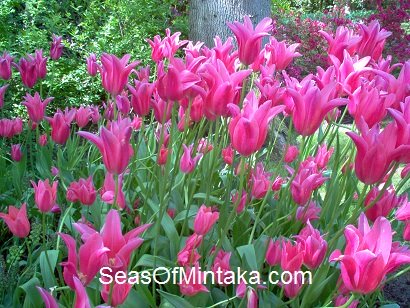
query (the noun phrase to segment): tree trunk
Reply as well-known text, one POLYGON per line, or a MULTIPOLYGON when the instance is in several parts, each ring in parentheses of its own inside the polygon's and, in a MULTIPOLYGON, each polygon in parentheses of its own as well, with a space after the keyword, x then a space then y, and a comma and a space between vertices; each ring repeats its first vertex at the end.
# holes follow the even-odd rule
POLYGON ((271 0, 190 0, 189 17, 189 26, 190 30, 189 37, 193 42, 200 41, 204 42, 207 47, 214 47, 214 37, 218 35, 224 42, 229 36, 233 36, 232 32, 227 26, 227 22, 239 21, 243 22, 243 15, 249 15, 254 25, 255 25, 262 19, 271 15, 270 8, 271 0))

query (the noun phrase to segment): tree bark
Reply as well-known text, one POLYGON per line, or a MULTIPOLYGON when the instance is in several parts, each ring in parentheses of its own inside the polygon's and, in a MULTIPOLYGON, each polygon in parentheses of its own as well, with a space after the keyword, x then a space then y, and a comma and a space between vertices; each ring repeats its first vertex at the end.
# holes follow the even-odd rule
POLYGON ((271 0, 190 0, 189 17, 189 26, 190 28, 189 39, 195 42, 200 41, 204 42, 207 47, 214 47, 214 37, 218 35, 224 42, 229 36, 233 36, 232 32, 227 26, 227 22, 239 21, 243 22, 243 15, 249 15, 254 25, 255 25, 262 19, 271 15, 270 8, 271 0))

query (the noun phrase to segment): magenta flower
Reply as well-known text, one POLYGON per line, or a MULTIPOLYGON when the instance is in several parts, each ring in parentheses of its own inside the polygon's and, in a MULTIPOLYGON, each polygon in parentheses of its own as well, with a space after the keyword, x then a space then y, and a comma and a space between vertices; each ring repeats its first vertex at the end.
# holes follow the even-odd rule
POLYGON ((27 55, 27 58, 21 58, 19 62, 19 64, 14 64, 18 69, 20 73, 20 74, 23 84, 29 88, 31 88, 36 84, 38 77, 37 61, 30 55, 27 55))
POLYGON ((392 33, 384 29, 380 29, 380 24, 376 19, 371 21, 369 25, 367 26, 364 24, 359 23, 359 35, 360 39, 357 44, 357 54, 361 57, 367 56, 371 56, 376 62, 381 57, 385 42, 386 38, 390 36, 392 33))
MULTIPOLYGON (((113 174, 112 174, 108 172, 106 174, 103 186, 100 191, 101 199, 105 202, 109 204, 114 204, 115 198, 115 192, 116 186, 113 174)), ((123 190, 123 174, 118 175, 118 188, 116 204, 119 208, 124 209, 126 208, 126 203, 125 196, 123 190)))
POLYGON ((303 263, 310 269, 314 269, 320 266, 323 261, 326 254, 327 248, 327 243, 322 237, 319 231, 313 227, 309 221, 307 221, 307 225, 302 229, 296 237, 297 238, 297 242, 301 243, 304 251, 303 256, 303 263))
POLYGON ((273 241, 274 240, 270 239, 269 242, 265 257, 267 263, 271 266, 279 265, 281 262, 282 249, 281 246, 282 242, 281 240, 277 240, 273 241))
POLYGON ((203 284, 204 275, 198 265, 194 265, 193 267, 185 267, 185 271, 187 279, 183 279, 178 283, 181 294, 188 296, 193 296, 201 292, 209 292, 209 291, 203 284), (194 275, 191 274, 192 271, 196 271, 194 275), (191 278, 195 276, 195 279, 191 278))
POLYGON ((53 41, 52 39, 50 50, 50 58, 54 60, 58 60, 61 57, 63 50, 64 45, 62 43, 62 37, 60 36, 56 36, 54 33, 52 36, 53 41))
POLYGON ((41 49, 35 51, 35 58, 37 70, 37 75, 39 79, 43 79, 46 77, 47 71, 47 57, 43 57, 42 51, 41 49))
POLYGON ((96 55, 93 53, 92 52, 86 60, 87 66, 87 72, 92 76, 96 76, 96 75, 98 71, 98 66, 96 58, 96 55))
POLYGON ((130 141, 132 130, 130 118, 120 119, 116 121, 110 122, 107 128, 101 126, 100 133, 100 137, 88 132, 78 132, 78 134, 92 142, 97 146, 101 153, 103 162, 108 172, 115 174, 120 174, 124 172, 133 154, 133 150, 130 141))
POLYGON ((219 250, 214 260, 214 262, 211 268, 211 269, 216 275, 217 279, 217 283, 222 286, 226 286, 225 282, 224 284, 225 277, 229 277, 228 276, 227 272, 231 271, 230 262, 231 252, 226 252, 222 250, 219 250), (218 271, 222 273, 221 275, 217 275, 218 271))
POLYGON ((179 38, 181 34, 180 32, 176 32, 171 35, 171 31, 168 27, 165 31, 167 36, 163 39, 158 35, 154 36, 154 41, 148 39, 147 41, 150 45, 152 49, 151 56, 152 60, 157 63, 165 58, 169 59, 173 58, 178 49, 187 43, 189 41, 185 40, 179 41, 179 38))
POLYGON ((298 146, 292 145, 288 146, 287 145, 284 157, 284 162, 289 163, 293 162, 297 157, 299 155, 299 151, 297 147, 298 146))
POLYGON ((336 57, 341 61, 343 61, 344 55, 344 49, 351 55, 355 52, 357 43, 361 40, 358 36, 354 34, 354 31, 343 26, 339 26, 336 30, 335 36, 334 37, 329 33, 325 31, 321 30, 317 31, 327 40, 328 46, 327 53, 336 57))
MULTIPOLYGON (((399 197, 397 196, 395 191, 393 187, 391 187, 385 191, 382 196, 370 209, 366 209, 365 214, 368 219, 374 222, 379 216, 387 217, 394 208, 398 207, 402 204, 407 202, 407 198, 399 197)), ((364 201, 364 206, 366 207, 374 201, 380 192, 378 188, 374 186, 369 192, 366 197, 364 201)))
POLYGON ((21 145, 19 144, 13 144, 11 147, 11 156, 13 160, 17 162, 21 160, 22 156, 21 145))
POLYGON ((155 85, 145 81, 134 80, 135 87, 130 86, 132 85, 127 85, 128 89, 131 94, 131 104, 133 108, 134 113, 142 117, 143 117, 149 114, 150 110, 151 101, 155 87, 155 85))
POLYGON ((194 229, 195 233, 199 235, 203 235, 207 234, 219 218, 219 212, 215 211, 213 211, 211 207, 206 207, 205 205, 201 205, 201 207, 199 208, 194 221, 194 229))
POLYGON ((51 129, 51 138, 55 143, 59 144, 64 145, 68 139, 70 135, 70 126, 72 118, 70 116, 66 116, 61 110, 56 110, 58 111, 54 114, 53 118, 46 117, 46 120, 50 123, 51 129))
POLYGON ((87 107, 81 106, 76 110, 75 116, 75 120, 79 128, 83 128, 83 127, 87 126, 91 118, 92 111, 90 107, 86 106, 87 107))
POLYGON ((46 181, 39 180, 37 185, 33 180, 31 183, 34 189, 35 197, 35 202, 37 206, 41 212, 50 212, 55 205, 56 205, 58 181, 52 182, 50 183, 48 179, 44 180, 46 181))
POLYGON ((18 135, 22 132, 23 126, 22 120, 19 118, 15 118, 17 119, 0 119, 0 136, 2 137, 11 138, 16 135, 18 135))
POLYGON ((29 235, 30 231, 30 223, 27 216, 26 203, 23 203, 20 209, 10 205, 8 208, 8 214, 0 213, 0 218, 4 220, 8 227, 11 233, 15 236, 21 238, 25 238, 29 235))
POLYGON ((131 62, 133 63, 127 64, 131 56, 128 54, 124 55, 121 59, 118 58, 114 55, 103 53, 101 57, 101 61, 102 65, 98 66, 101 76, 102 80, 102 84, 105 90, 114 96, 120 94, 128 82, 128 78, 131 72, 139 63, 139 61, 131 62))
POLYGON ((117 307, 125 302, 132 288, 132 285, 128 283, 123 283, 121 284, 115 283, 112 285, 108 284, 104 284, 102 285, 101 296, 103 298, 104 302, 108 304, 110 299, 110 289, 113 288, 111 302, 111 307, 117 307))
POLYGON ((29 117, 32 122, 37 123, 41 122, 44 118, 47 105, 55 98, 52 97, 46 98, 43 102, 38 92, 36 92, 33 97, 28 93, 26 93, 25 100, 22 104, 22 105, 26 106, 29 117))
POLYGON ((263 199, 269 190, 271 186, 271 182, 270 180, 271 174, 267 172, 265 172, 264 167, 262 162, 258 162, 256 166, 251 172, 250 176, 249 185, 251 188, 251 193, 253 198, 258 199, 263 199))
POLYGON ((0 55, 0 78, 6 80, 10 79, 11 75, 12 75, 11 66, 13 62, 13 57, 9 54, 6 52, 5 51, 1 57, 0 55))
POLYGON ((93 183, 92 176, 88 177, 90 178, 85 179, 81 178, 78 182, 71 182, 67 190, 66 197, 68 201, 73 202, 78 201, 85 205, 92 205, 96 198, 96 191, 93 183))
POLYGON ((49 293, 44 289, 38 286, 36 286, 37 290, 38 290, 46 308, 59 308, 59 306, 55 298, 49 293))
POLYGON ((4 99, 5 93, 9 85, 7 84, 1 87, 0 88, 0 109, 3 108, 4 104, 4 99))
POLYGON ((238 43, 239 56, 239 60, 245 65, 249 65, 253 63, 257 57, 261 49, 262 39, 265 36, 269 35, 269 32, 272 28, 272 18, 265 18, 259 22, 255 29, 249 16, 245 15, 243 24, 239 22, 228 23, 228 27, 231 29, 235 36, 238 43))
POLYGON ((189 173, 193 172, 198 162, 203 155, 202 153, 198 154, 193 158, 192 156, 192 152, 193 144, 188 147, 184 144, 182 144, 184 152, 180 160, 180 170, 184 173, 189 173))
POLYGON ((284 70, 292 62, 294 58, 302 56, 299 52, 296 52, 296 48, 298 48, 300 44, 294 44, 287 46, 285 41, 278 42, 274 37, 270 37, 269 43, 265 46, 265 50, 266 66, 270 66, 275 65, 276 70, 284 70))

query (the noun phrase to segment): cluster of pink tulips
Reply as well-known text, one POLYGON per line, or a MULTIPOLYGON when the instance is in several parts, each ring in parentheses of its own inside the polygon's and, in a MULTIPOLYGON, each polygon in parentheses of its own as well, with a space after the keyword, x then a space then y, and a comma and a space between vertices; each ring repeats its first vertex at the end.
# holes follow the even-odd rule
MULTIPOLYGON (((17 290, 11 297, 14 304, 38 307, 40 295, 45 307, 155 307, 162 304, 177 307, 217 307, 225 305, 255 307, 371 306, 384 304, 380 293, 386 283, 410 269, 410 251, 405 242, 410 240, 410 204, 408 200, 410 169, 410 61, 394 64, 382 54, 385 42, 391 33, 382 29, 377 21, 359 27, 358 33, 341 26, 333 33, 321 32, 328 45, 328 65, 298 80, 285 71, 294 58, 304 56, 297 52, 298 44, 290 45, 271 36, 272 20, 267 17, 254 27, 246 15, 243 21, 228 24, 236 39, 237 50, 231 37, 225 42, 216 36, 214 47, 179 39, 180 33, 167 32, 162 39, 158 34, 151 42, 153 67, 142 67, 128 55, 119 58, 113 54, 91 55, 86 60, 88 78, 100 78, 107 99, 92 106, 68 107, 51 114, 54 97, 43 97, 41 82, 47 78, 47 58, 40 49, 18 61, 5 51, 0 61, 0 108, 8 108, 7 92, 14 89, 6 83, 17 71, 27 92, 21 103, 26 108, 27 117, 0 120, 1 165, 20 170, 20 181, 8 183, 16 204, 8 206, 0 199, 0 217, 11 231, 3 236, 5 244, 21 246, 19 272, 24 274, 15 285, 17 290), (308 285, 301 277, 287 282, 271 283, 271 273, 283 274, 309 271, 313 279, 308 285), (197 279, 170 280, 155 273, 158 267, 171 269, 178 267, 197 279), (122 274, 149 271, 156 277, 148 283, 133 283, 122 274), (35 241, 30 238, 35 225, 41 225, 41 237, 35 241), (102 277, 101 270, 108 267, 119 280, 102 277), (286 128, 286 145, 280 144, 279 127, 286 128), (218 274, 216 281, 205 280, 205 270, 218 274), (245 278, 238 282, 230 276, 232 272, 242 273, 245 278), (353 125, 345 124, 349 115, 353 125), (14 236, 14 243, 5 240, 14 236)), ((54 35, 48 58, 58 60, 65 52, 61 37, 54 35)))

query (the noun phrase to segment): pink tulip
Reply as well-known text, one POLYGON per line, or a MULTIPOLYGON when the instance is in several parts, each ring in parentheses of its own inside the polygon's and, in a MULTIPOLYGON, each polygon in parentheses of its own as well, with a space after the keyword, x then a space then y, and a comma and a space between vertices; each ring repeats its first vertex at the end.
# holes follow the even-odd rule
POLYGON ((1 87, 0 88, 0 109, 2 109, 4 105, 4 101, 5 93, 9 85, 7 84, 1 87))
POLYGON ((202 283, 204 278, 203 274, 204 273, 200 270, 198 265, 196 265, 192 267, 185 267, 185 271, 186 275, 179 283, 179 288, 182 295, 191 296, 193 296, 201 292, 209 292, 209 291, 202 283), (195 275, 191 275, 191 271, 195 271, 195 275))
POLYGON ((53 176, 57 176, 59 173, 59 169, 54 166, 51 168, 51 173, 53 176))
MULTIPOLYGON (((400 205, 405 200, 397 196, 393 187, 391 187, 385 191, 382 196, 371 208, 366 210, 365 214, 368 219, 374 222, 379 216, 387 217, 392 210, 400 205)), ((364 201, 364 206, 366 207, 372 203, 380 193, 379 189, 377 187, 373 187, 367 195, 364 201)))
POLYGON ((124 55, 121 59, 118 58, 114 55, 103 53, 101 59, 102 66, 98 66, 101 76, 102 80, 102 84, 105 90, 114 96, 120 94, 126 85, 131 71, 139 64, 139 61, 131 62, 133 63, 127 64, 131 56, 128 54, 124 55))
POLYGON ((100 192, 102 201, 103 201, 109 204, 114 204, 115 201, 117 206, 122 209, 126 209, 126 203, 125 196, 123 190, 123 174, 118 175, 118 184, 117 199, 115 200, 115 194, 116 186, 113 174, 109 173, 107 173, 105 177, 104 183, 102 188, 100 192))
MULTIPOLYGON (((300 271, 304 258, 304 251, 303 247, 301 243, 295 243, 294 245, 289 241, 285 241, 282 243, 281 266, 282 270, 292 272, 300 271)), ((292 280, 292 282, 288 284, 284 284, 283 287, 285 295, 289 298, 296 297, 299 293, 302 286, 300 274, 298 277, 300 280, 296 282, 292 280)))
POLYGON ((299 154, 299 150, 298 150, 297 146, 293 145, 286 147, 286 151, 284 157, 284 162, 289 163, 293 162, 299 154))
POLYGON ((8 227, 11 233, 15 236, 21 238, 25 238, 29 235, 30 231, 30 223, 27 217, 26 204, 27 203, 23 203, 20 209, 10 205, 8 208, 8 214, 0 213, 0 218, 4 220, 8 227))
POLYGON ((88 295, 84 286, 81 282, 77 277, 73 277, 74 288, 75 292, 74 307, 72 308, 91 308, 91 306, 89 300, 88 295))
POLYGON ((408 202, 407 198, 402 198, 399 207, 396 212, 395 215, 396 219, 400 221, 405 221, 410 220, 410 202, 408 202))
POLYGON ((200 258, 200 256, 197 251, 196 248, 201 244, 203 237, 202 235, 199 235, 195 233, 188 238, 187 239, 185 245, 182 250, 179 251, 177 257, 177 261, 180 266, 190 266, 196 264, 200 258))
POLYGON ((92 52, 86 60, 87 66, 87 70, 88 74, 92 76, 96 76, 96 75, 98 71, 98 66, 96 58, 96 55, 93 53, 92 52))
POLYGON ((247 198, 247 194, 245 190, 244 192, 243 190, 241 199, 238 201, 239 194, 238 190, 236 193, 231 195, 231 201, 234 207, 238 202, 236 209, 237 214, 240 214, 244 209, 246 205, 247 198))
POLYGON ((51 138, 55 143, 59 144, 64 145, 68 139, 70 135, 70 127, 71 121, 67 121, 69 120, 64 114, 61 110, 56 110, 58 111, 54 114, 53 118, 46 117, 46 120, 50 123, 51 129, 51 138))
POLYGON ((207 90, 203 104, 203 111, 206 118, 212 121, 221 116, 225 117, 229 115, 228 104, 232 103, 237 104, 239 103, 241 85, 244 79, 249 76, 252 70, 244 70, 230 73, 222 61, 218 59, 215 63, 207 63, 203 65, 204 71, 200 73, 207 86, 207 90))
POLYGON ((141 127, 143 123, 143 119, 141 117, 135 116, 134 116, 132 120, 131 125, 133 130, 136 131, 140 130, 141 127))
POLYGON ((267 101, 260 106, 253 91, 250 91, 245 100, 245 104, 241 113, 238 106, 233 104, 228 104, 234 117, 229 124, 229 131, 232 147, 240 154, 244 156, 248 156, 258 151, 262 146, 266 139, 268 130, 268 124, 274 117, 286 108, 283 106, 278 106, 271 108, 271 102, 267 101))
POLYGON ((157 164, 161 166, 165 165, 166 164, 169 152, 169 149, 162 145, 157 156, 157 164))
POLYGON ((42 101, 40 96, 38 92, 35 93, 33 97, 28 93, 26 93, 25 100, 22 104, 22 105, 26 106, 29 117, 32 122, 37 123, 41 122, 44 118, 47 105, 54 99, 53 97, 49 97, 42 101))
POLYGON ((101 152, 103 162, 108 172, 115 174, 120 174, 124 172, 133 154, 133 149, 130 143, 131 134, 132 134, 131 122, 129 118, 121 119, 120 118, 116 121, 110 122, 107 128, 101 126, 100 133, 100 137, 88 132, 78 132, 78 135, 87 139, 95 144, 101 152))
POLYGON ((272 241, 274 240, 270 239, 269 242, 265 257, 266 261, 269 265, 270 266, 275 266, 280 264, 281 262, 282 249, 281 246, 282 241, 280 240, 272 241))
POLYGON ((13 160, 17 162, 21 160, 22 156, 21 145, 19 144, 13 144, 11 147, 11 156, 13 160))
POLYGON ((336 57, 341 61, 343 61, 344 55, 344 49, 351 55, 355 52, 357 44, 361 38, 354 34, 354 31, 343 26, 338 26, 334 37, 329 33, 320 29, 319 32, 326 40, 328 45, 327 53, 336 57))
POLYGON ((405 226, 403 232, 403 239, 406 241, 410 241, 410 220, 408 220, 405 222, 405 226))
POLYGON ((2 56, 0 56, 0 78, 7 80, 11 78, 12 74, 11 67, 12 62, 13 64, 13 57, 9 54, 5 52, 4 52, 2 56))
POLYGON ((123 283, 121 284, 115 283, 111 285, 109 284, 103 284, 101 292, 101 297, 103 298, 104 302, 108 304, 110 299, 110 288, 113 288, 112 292, 111 301, 111 307, 116 307, 123 304, 127 298, 132 288, 132 285, 128 283, 123 283))
POLYGON ((172 108, 173 110, 174 101, 168 101, 164 100, 159 96, 158 92, 154 92, 153 97, 153 99, 151 99, 151 105, 154 111, 154 116, 157 122, 163 124, 163 123, 167 123, 171 118, 172 108))
POLYGON ((265 51, 266 65, 268 66, 275 65, 276 70, 284 70, 292 62, 294 58, 302 56, 299 52, 296 52, 296 48, 301 44, 293 44, 288 47, 285 41, 278 42, 273 36, 271 36, 269 42, 265 47, 265 51))
POLYGON ((48 179, 44 180, 46 181, 39 180, 37 185, 33 180, 31 183, 34 189, 35 197, 35 202, 37 206, 41 212, 49 212, 55 206, 57 197, 57 191, 58 181, 52 182, 50 183, 48 179))
POLYGON ((291 184, 291 192, 294 202, 301 206, 305 205, 309 200, 313 191, 318 188, 327 180, 319 170, 317 165, 314 161, 310 160, 306 160, 300 164, 299 168, 291 184))
POLYGON ((95 232, 87 238, 87 240, 81 245, 77 255, 75 239, 69 235, 61 233, 59 234, 66 244, 68 252, 68 260, 60 264, 64 267, 63 273, 64 281, 71 289, 75 289, 75 278, 79 279, 84 286, 88 285, 95 277, 102 266, 107 263, 107 253, 110 248, 105 247, 102 238, 99 233, 95 232))
POLYGON ((271 186, 272 191, 279 191, 282 187, 283 183, 284 185, 285 180, 279 176, 278 175, 272 183, 272 188, 271 186))
POLYGON ((390 223, 386 218, 382 217, 377 218, 372 228, 370 227, 364 214, 360 215, 358 229, 351 225, 345 228, 346 247, 343 255, 340 250, 335 250, 330 257, 330 261, 340 261, 343 282, 348 291, 363 294, 368 294, 374 292, 380 285, 387 273, 393 271, 401 265, 410 263, 410 252, 396 243, 392 243, 392 231, 390 223))
POLYGON ((219 212, 215 211, 213 211, 211 207, 206 207, 205 205, 201 205, 201 207, 199 208, 194 221, 194 230, 196 234, 201 235, 206 235, 210 230, 219 218, 219 212))
POLYGON ((214 262, 211 268, 217 278, 216 282, 220 285, 223 286, 227 286, 224 282, 225 278, 229 276, 228 275, 227 272, 231 271, 230 262, 231 252, 226 252, 222 250, 219 250, 214 260, 214 262), (220 274, 218 274, 218 270, 220 274))
POLYGON ((129 113, 131 106, 131 104, 125 91, 124 92, 123 90, 122 95, 117 95, 115 100, 118 111, 122 113, 123 115, 127 115, 129 113))
POLYGON ((269 32, 272 28, 272 18, 265 18, 258 23, 254 30, 251 19, 246 14, 244 17, 244 23, 242 24, 238 22, 228 23, 228 27, 231 29, 235 36, 238 43, 239 59, 243 64, 248 65, 252 64, 255 60, 261 50, 262 38, 269 35, 268 31, 269 32))
POLYGON ((42 51, 41 49, 35 51, 35 58, 37 71, 37 75, 39 79, 43 79, 46 77, 47 71, 47 57, 43 57, 42 51))
POLYGON ((100 115, 98 106, 91 106, 89 107, 91 111, 91 120, 93 124, 97 124, 101 116, 100 115))
POLYGON ((253 188, 251 188, 252 197, 256 199, 263 199, 269 190, 271 186, 271 182, 270 180, 271 174, 267 172, 265 172, 263 164, 260 161, 256 166, 251 172, 251 177, 249 181, 249 186, 253 188))
POLYGON ((297 132, 303 136, 308 136, 313 134, 319 128, 327 114, 336 107, 347 104, 347 99, 331 99, 331 93, 334 89, 335 85, 334 83, 329 84, 321 90, 309 82, 306 89, 298 91, 291 88, 286 89, 293 99, 294 103, 294 108, 292 115, 293 123, 297 132))
POLYGON ((71 182, 67 190, 66 199, 71 202, 76 202, 78 201, 85 205, 92 205, 96 198, 96 191, 93 184, 92 176, 88 177, 90 178, 85 179, 81 178, 78 182, 71 182))
POLYGON ((171 35, 171 31, 168 27, 165 31, 166 35, 162 41, 159 35, 154 36, 154 41, 148 39, 147 41, 150 45, 152 49, 151 57, 153 61, 157 63, 165 58, 169 59, 173 58, 178 49, 187 43, 188 41, 185 40, 179 41, 179 38, 181 34, 180 32, 176 32, 171 35))
POLYGON ((205 138, 201 138, 198 142, 197 151, 199 153, 206 154, 213 150, 213 146, 209 141, 209 140, 205 138))
POLYGON ((224 162, 229 165, 232 165, 234 157, 234 151, 232 147, 231 146, 225 147, 227 148, 222 149, 222 157, 224 162))
POLYGON ((37 63, 35 59, 30 55, 27 55, 27 58, 21 58, 18 65, 16 64, 14 65, 18 68, 23 84, 29 88, 33 88, 33 87, 36 83, 38 78, 37 69, 37 63))
POLYGON ((326 254, 327 248, 327 243, 322 237, 319 230, 313 228, 310 222, 311 221, 307 221, 307 225, 302 229, 296 237, 298 243, 301 243, 304 251, 303 263, 310 269, 314 269, 320 266, 323 261, 326 254))
POLYGON ((43 134, 39 136, 39 138, 38 142, 40 146, 44 146, 46 145, 48 141, 47 134, 43 134))
POLYGON ((329 149, 327 149, 327 145, 325 144, 324 144, 320 146, 319 147, 316 154, 314 158, 314 161, 319 169, 324 169, 327 165, 334 151, 334 148, 332 147, 329 149))
MULTIPOLYGON (((338 295, 334 301, 336 307, 339 307, 344 305, 349 299, 349 297, 341 295, 338 295)), ((360 302, 358 300, 354 300, 347 308, 356 308, 360 302)))
POLYGON ((155 84, 152 84, 147 81, 134 80, 135 87, 128 85, 127 86, 131 94, 131 103, 133 108, 133 112, 142 117, 143 117, 149 114, 151 101, 155 87, 155 84))
POLYGON ((310 201, 308 204, 302 207, 298 207, 296 213, 296 219, 300 221, 305 224, 309 220, 311 221, 319 219, 319 216, 318 216, 321 211, 321 207, 314 201, 310 201))
POLYGON ((193 172, 198 162, 201 158, 203 155, 202 153, 198 154, 193 158, 192 156, 192 152, 193 144, 188 147, 184 144, 182 144, 184 152, 180 160, 180 168, 181 172, 185 173, 189 173, 193 172))
POLYGON ((21 119, 19 118, 18 118, 10 120, 11 119, 0 119, 0 136, 2 137, 11 138, 21 133, 23 129, 23 124, 21 119))
POLYGON ((359 35, 360 39, 357 44, 357 52, 360 57, 370 56, 377 61, 381 57, 385 42, 386 38, 390 36, 392 33, 384 29, 380 29, 380 23, 376 20, 372 20, 368 26, 359 23, 359 35))
POLYGON ((58 60, 61 57, 63 50, 64 45, 62 43, 62 37, 60 36, 56 36, 54 33, 52 36, 52 40, 50 50, 50 58, 54 60, 58 60))
POLYGON ((44 303, 45 307, 46 308, 59 308, 59 306, 55 298, 49 293, 44 289, 38 286, 36 286, 37 289, 44 303))

